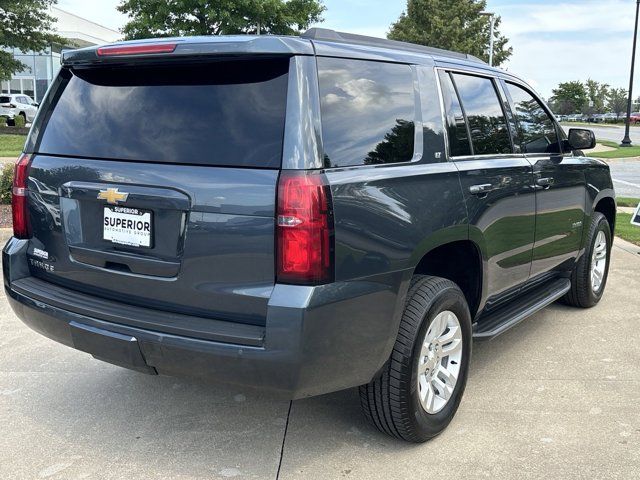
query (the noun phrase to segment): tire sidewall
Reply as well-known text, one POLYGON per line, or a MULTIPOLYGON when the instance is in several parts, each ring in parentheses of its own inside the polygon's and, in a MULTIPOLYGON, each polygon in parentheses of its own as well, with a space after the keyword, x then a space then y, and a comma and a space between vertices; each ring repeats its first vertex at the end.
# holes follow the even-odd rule
POLYGON ((610 227, 605 217, 601 216, 597 221, 591 235, 589 248, 586 259, 587 269, 587 281, 589 302, 592 306, 599 302, 603 295, 606 286, 610 264, 610 256, 612 245, 612 239, 610 227), (606 260, 605 270, 602 282, 598 292, 594 292, 591 279, 592 255, 597 237, 600 231, 604 232, 607 243, 606 260))
POLYGON ((456 288, 448 288, 441 291, 432 302, 422 321, 413 349, 411 379, 411 402, 412 416, 415 421, 419 437, 430 438, 441 432, 449 424, 458 408, 466 385, 472 348, 472 331, 470 314, 464 295, 456 288), (447 310, 452 311, 458 318, 462 332, 463 346, 463 351, 459 377, 455 388, 452 397, 442 410, 435 414, 429 414, 423 409, 419 397, 417 385, 418 365, 422 344, 428 327, 439 313, 447 310))

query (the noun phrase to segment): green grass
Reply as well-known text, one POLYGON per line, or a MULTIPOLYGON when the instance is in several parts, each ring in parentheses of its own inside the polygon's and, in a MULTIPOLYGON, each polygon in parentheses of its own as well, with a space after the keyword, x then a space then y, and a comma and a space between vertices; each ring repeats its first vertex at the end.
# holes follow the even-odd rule
POLYGON ((640 202, 640 198, 621 197, 617 197, 616 199, 616 203, 618 207, 629 207, 636 208, 640 202))
POLYGON ((0 134, 0 157, 17 157, 21 152, 24 146, 26 136, 22 135, 0 134))
POLYGON ((589 152, 588 156, 607 159, 621 158, 638 157, 640 156, 640 146, 620 147, 618 143, 614 142, 606 141, 599 141, 598 143, 602 145, 607 147, 614 148, 614 150, 603 152, 589 152))
POLYGON ((627 213, 618 213, 616 219, 616 235, 627 241, 635 244, 640 246, 640 226, 633 225, 630 223, 632 215, 627 213))

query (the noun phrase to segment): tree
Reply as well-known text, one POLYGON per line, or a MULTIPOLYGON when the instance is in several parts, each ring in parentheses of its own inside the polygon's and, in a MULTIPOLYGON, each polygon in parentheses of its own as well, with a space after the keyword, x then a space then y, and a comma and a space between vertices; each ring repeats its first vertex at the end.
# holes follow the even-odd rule
MULTIPOLYGON (((490 23, 488 17, 479 15, 486 7, 486 0, 408 0, 406 12, 402 13, 399 19, 392 25, 388 34, 388 38, 395 40, 403 41, 467 53, 488 61, 489 56, 490 23)), ((494 36, 494 65, 499 66, 511 56, 512 48, 507 46, 508 39, 499 33, 500 18, 498 15, 495 19, 494 36)))
POLYGON ((122 31, 126 39, 176 36, 239 34, 243 33, 254 34, 296 34, 305 29, 311 24, 322 21, 321 14, 325 9, 320 0, 168 0, 164 1, 152 0, 123 0, 117 9, 131 18, 122 31))
POLYGON ((23 51, 42 51, 52 43, 64 43, 64 40, 52 32, 52 26, 56 19, 48 14, 48 8, 57 0, 0 0, 0 23, 2 27, 0 31, 0 80, 9 80, 14 73, 24 70, 28 67, 13 57, 12 52, 5 49, 17 48, 23 51))
POLYGON ((551 103, 554 105, 555 113, 564 115, 581 112, 588 103, 588 98, 586 89, 583 83, 579 81, 572 81, 568 82, 560 83, 557 88, 552 91, 551 103))
POLYGON ((608 95, 607 101, 607 105, 610 111, 616 114, 618 118, 626 111, 628 102, 628 97, 627 90, 623 88, 614 88, 609 90, 608 95))
POLYGON ((610 86, 608 84, 600 83, 589 78, 585 83, 585 89, 587 93, 587 102, 583 108, 582 112, 588 115, 592 115, 595 113, 604 113, 610 86))
POLYGON ((396 124, 391 130, 385 134, 384 140, 377 144, 374 150, 370 152, 364 160, 364 164, 380 164, 397 162, 399 158, 405 158, 413 154, 415 129, 414 122, 401 119, 396 119, 396 124))

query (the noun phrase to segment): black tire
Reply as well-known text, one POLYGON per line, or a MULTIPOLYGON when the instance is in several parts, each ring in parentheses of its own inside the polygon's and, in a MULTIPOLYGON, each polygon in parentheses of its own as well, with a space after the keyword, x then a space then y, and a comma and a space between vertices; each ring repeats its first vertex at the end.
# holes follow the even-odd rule
POLYGON ((360 387, 360 399, 365 415, 380 431, 403 440, 417 443, 426 441, 436 436, 446 428, 457 410, 465 388, 471 352, 472 335, 471 318, 465 297, 456 284, 443 278, 419 275, 412 280, 398 334, 391 356, 379 375, 368 384, 360 387), (421 406, 417 386, 417 370, 423 340, 429 326, 437 314, 446 310, 453 312, 459 320, 462 336, 462 355, 457 383, 450 398, 444 407, 438 413, 430 414, 421 406))
POLYGON ((13 119, 7 119, 6 121, 6 125, 9 126, 15 126, 15 120, 13 119))
POLYGON ((573 306, 583 308, 589 308, 595 306, 601 299, 605 289, 608 276, 610 261, 610 255, 612 244, 612 235, 609 223, 604 215, 598 212, 594 212, 589 226, 589 230, 586 241, 587 246, 584 253, 577 263, 571 275, 571 289, 563 298, 564 303, 573 306), (596 291, 592 288, 591 275, 591 268, 592 256, 598 234, 601 230, 603 232, 607 241, 606 262, 604 275, 599 289, 596 291))

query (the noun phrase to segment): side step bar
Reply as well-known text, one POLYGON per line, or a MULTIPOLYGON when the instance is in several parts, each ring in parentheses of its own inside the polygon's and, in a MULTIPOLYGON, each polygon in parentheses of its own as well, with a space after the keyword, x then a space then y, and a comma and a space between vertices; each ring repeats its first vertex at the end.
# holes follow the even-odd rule
POLYGON ((570 290, 570 280, 566 278, 561 278, 545 284, 527 293, 518 299, 500 308, 486 316, 480 317, 474 325, 473 339, 477 340, 488 340, 494 338, 555 301, 560 298, 570 290))

